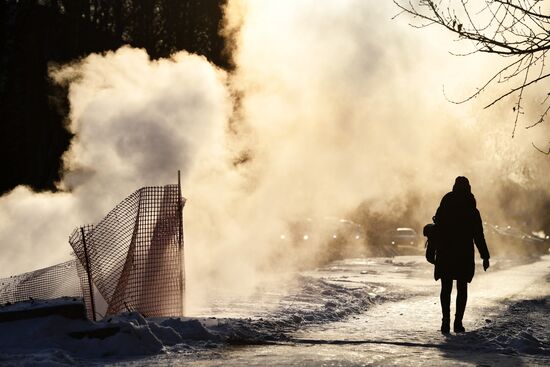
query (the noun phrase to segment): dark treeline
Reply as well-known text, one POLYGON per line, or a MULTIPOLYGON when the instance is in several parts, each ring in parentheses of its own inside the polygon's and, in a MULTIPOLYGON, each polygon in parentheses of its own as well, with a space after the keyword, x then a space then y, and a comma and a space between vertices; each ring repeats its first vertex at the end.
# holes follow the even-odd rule
POLYGON ((222 20, 222 8, 227 0, 0 0, 0 153, 3 157, 0 184, 0 194, 22 184, 28 185, 37 190, 55 190, 54 182, 60 179, 61 156, 68 148, 72 135, 63 127, 68 111, 67 91, 62 87, 53 85, 48 77, 48 65, 68 62, 95 52, 114 50, 125 44, 146 49, 152 58, 166 57, 180 49, 206 56, 210 61, 226 69, 230 67, 230 57, 224 52, 225 42, 219 31, 222 20))

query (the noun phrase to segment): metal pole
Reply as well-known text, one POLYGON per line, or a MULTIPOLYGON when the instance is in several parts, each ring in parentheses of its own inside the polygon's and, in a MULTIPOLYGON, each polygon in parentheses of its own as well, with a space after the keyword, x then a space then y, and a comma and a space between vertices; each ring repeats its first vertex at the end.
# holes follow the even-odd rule
POLYGON ((83 227, 80 227, 83 245, 84 249, 84 253, 86 261, 86 270, 88 278, 88 283, 89 287, 91 304, 92 316, 93 321, 96 321, 95 306, 91 276, 90 266, 89 263, 89 259, 86 242, 85 238, 84 229, 83 227))
POLYGON ((180 252, 179 254, 181 263, 180 266, 180 298, 182 303, 181 308, 181 314, 183 317, 185 310, 185 306, 184 297, 185 287, 184 266, 185 256, 184 258, 183 239, 183 207, 181 189, 181 174, 179 169, 178 171, 178 208, 179 226, 179 230, 178 243, 180 252))
POLYGON ((178 194, 179 224, 179 232, 178 243, 181 251, 182 245, 183 230, 182 216, 182 212, 183 208, 182 205, 181 184, 181 177, 180 170, 178 170, 178 194))

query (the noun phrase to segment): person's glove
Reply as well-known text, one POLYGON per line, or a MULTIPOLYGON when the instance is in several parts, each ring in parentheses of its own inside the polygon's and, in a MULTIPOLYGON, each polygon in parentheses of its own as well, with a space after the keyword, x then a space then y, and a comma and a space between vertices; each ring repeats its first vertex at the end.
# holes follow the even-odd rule
POLYGON ((483 259, 483 266, 485 272, 490 266, 490 264, 489 259, 483 259))

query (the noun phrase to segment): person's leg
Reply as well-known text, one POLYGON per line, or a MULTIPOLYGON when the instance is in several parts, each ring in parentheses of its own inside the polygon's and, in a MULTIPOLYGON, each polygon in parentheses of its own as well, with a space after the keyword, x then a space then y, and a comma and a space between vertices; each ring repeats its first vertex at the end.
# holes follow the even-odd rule
POLYGON ((462 321, 467 301, 467 282, 463 280, 457 280, 457 291, 456 306, 456 310, 454 324, 454 332, 464 332, 465 330, 462 324, 462 321))
POLYGON ((442 320, 441 331, 447 334, 450 330, 450 308, 451 296, 453 281, 452 279, 442 278, 441 281, 441 286, 440 299, 442 311, 442 320))

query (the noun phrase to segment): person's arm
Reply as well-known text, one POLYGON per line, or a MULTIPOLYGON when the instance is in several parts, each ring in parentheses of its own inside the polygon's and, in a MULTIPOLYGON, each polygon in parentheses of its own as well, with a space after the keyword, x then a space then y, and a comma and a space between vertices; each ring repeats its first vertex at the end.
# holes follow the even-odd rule
POLYGON ((475 209, 474 228, 474 241, 477 248, 483 261, 483 266, 485 271, 489 266, 489 262, 490 256, 489 252, 484 235, 482 222, 479 210, 475 209))

